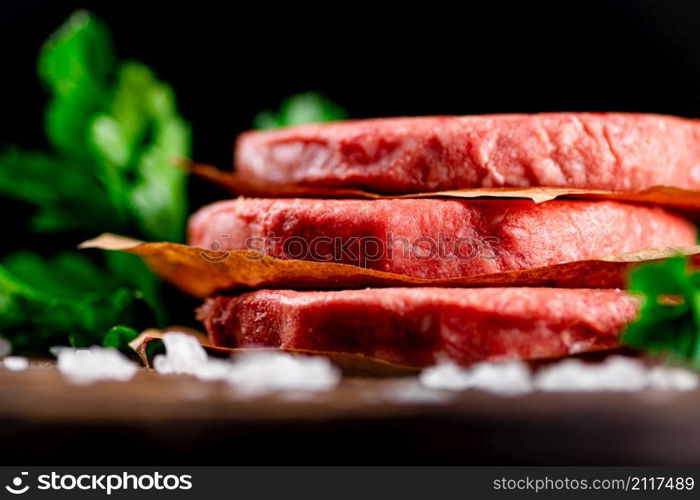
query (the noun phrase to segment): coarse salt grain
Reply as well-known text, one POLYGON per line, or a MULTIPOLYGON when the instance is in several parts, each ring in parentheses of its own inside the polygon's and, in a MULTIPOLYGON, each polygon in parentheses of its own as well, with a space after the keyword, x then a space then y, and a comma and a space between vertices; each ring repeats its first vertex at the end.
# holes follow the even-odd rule
POLYGON ((555 392, 562 391, 619 391, 623 392, 640 390, 648 386, 648 370, 643 363, 633 359, 619 356, 611 356, 601 363, 595 364, 588 364, 576 359, 565 360, 542 369, 534 378, 534 384, 538 390, 555 392))
POLYGON ((231 368, 225 378, 226 382, 230 384, 238 391, 255 394, 281 390, 300 391, 327 391, 338 385, 341 376, 339 370, 325 357, 295 356, 282 352, 252 352, 238 355, 232 364, 231 368))
POLYGON ((535 390, 545 392, 584 392, 607 391, 630 392, 645 389, 660 391, 684 391, 696 389, 700 384, 700 377, 696 373, 682 368, 665 366, 648 367, 642 361, 621 356, 611 356, 601 363, 585 363, 577 359, 566 359, 549 365, 533 375, 525 363, 518 362, 496 363, 481 363, 468 367, 461 367, 453 363, 441 363, 422 371, 419 378, 422 384, 430 388, 456 390, 476 389, 497 394, 522 394, 535 390))
POLYGON ((514 361, 499 363, 480 363, 467 367, 461 367, 453 363, 446 362, 441 363, 422 371, 419 377, 422 384, 430 388, 456 390, 475 389, 505 395, 525 394, 532 391, 532 384, 529 369, 525 363, 514 361))
POLYGON ((160 374, 189 374, 206 381, 224 381, 240 392, 252 394, 261 394, 280 390, 301 391, 319 391, 331 389, 339 383, 340 373, 325 357, 295 356, 282 352, 252 352, 238 354, 232 362, 209 357, 203 348, 193 336, 177 332, 163 334, 166 354, 155 356, 154 367, 160 374))
POLYGON ((53 348, 52 352, 58 357, 57 364, 58 369, 70 382, 81 385, 105 380, 128 381, 138 372, 138 365, 130 360, 116 349, 96 346, 85 349, 79 349, 63 347, 53 348))
POLYGON ((651 369, 649 373, 649 387, 655 390, 682 391, 695 390, 699 385, 699 378, 698 374, 687 369, 676 367, 662 366, 658 366, 651 369))
POLYGON ((162 340, 165 346, 166 354, 156 356, 153 361, 154 369, 161 374, 186 374, 195 375, 195 373, 209 362, 208 356, 204 349, 194 336, 178 332, 174 332, 164 334, 162 340))
POLYGON ((18 356, 9 356, 1 360, 5 368, 11 371, 21 371, 26 370, 29 366, 29 362, 27 358, 18 356))

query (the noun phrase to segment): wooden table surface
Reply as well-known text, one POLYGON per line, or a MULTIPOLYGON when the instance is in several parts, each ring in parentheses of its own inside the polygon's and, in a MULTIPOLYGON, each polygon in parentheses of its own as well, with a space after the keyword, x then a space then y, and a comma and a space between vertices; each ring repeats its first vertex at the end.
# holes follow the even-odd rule
POLYGON ((11 372, 0 368, 0 439, 3 464, 239 464, 264 465, 313 464, 626 464, 700 465, 700 391, 677 393, 635 393, 563 394, 543 393, 514 397, 497 396, 475 391, 446 393, 424 390, 414 377, 385 379, 345 378, 336 390, 319 394, 277 394, 255 399, 236 393, 223 383, 206 383, 187 376, 162 376, 145 368, 129 382, 104 382, 82 387, 67 383, 51 363, 35 363, 25 372, 11 372))

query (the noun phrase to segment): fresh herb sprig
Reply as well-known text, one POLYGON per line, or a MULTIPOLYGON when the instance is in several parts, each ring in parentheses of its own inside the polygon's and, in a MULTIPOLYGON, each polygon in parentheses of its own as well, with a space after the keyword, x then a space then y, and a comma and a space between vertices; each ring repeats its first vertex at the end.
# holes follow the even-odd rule
POLYGON ((86 11, 77 11, 45 43, 39 55, 38 74, 50 96, 45 115, 45 129, 51 148, 48 152, 24 151, 13 148, 0 155, 0 193, 33 204, 38 209, 32 225, 35 230, 49 232, 79 229, 137 234, 145 238, 178 241, 182 239, 187 211, 186 174, 173 166, 173 157, 190 155, 190 126, 178 115, 172 88, 157 79, 149 68, 137 62, 117 60, 109 32, 102 22, 86 11))
POLYGON ((345 110, 326 97, 314 92, 308 92, 294 95, 283 100, 278 111, 274 112, 270 110, 261 111, 254 118, 254 127, 258 129, 269 129, 311 123, 342 120, 346 118, 345 110))
MULTIPOLYGON (((39 55, 38 74, 49 95, 44 125, 50 148, 46 151, 25 151, 12 146, 0 154, 0 194, 32 205, 37 209, 30 223, 30 232, 109 231, 157 240, 182 241, 187 211, 186 174, 173 166, 172 158, 189 156, 191 145, 190 128, 177 111, 173 90, 143 64, 117 59, 108 27, 87 11, 77 11, 46 41, 39 55)), ((84 255, 70 250, 54 258, 44 258, 35 253, 25 252, 7 256, 0 262, 0 334, 10 339, 18 351, 42 351, 55 344, 87 345, 104 342, 114 346, 132 336, 133 330, 163 324, 166 312, 159 298, 158 281, 137 257, 109 252, 99 266, 84 255)))
POLYGON ((689 270, 688 260, 684 257, 678 256, 663 262, 640 266, 631 273, 629 280, 629 291, 641 295, 642 301, 638 319, 628 326, 623 336, 623 342, 631 346, 643 349, 651 353, 667 356, 671 361, 687 364, 696 369, 700 369, 700 272, 689 270))
POLYGON ((0 331, 11 340, 15 351, 26 352, 42 351, 51 346, 69 344, 77 346, 85 346, 102 343, 103 337, 111 328, 125 322, 141 330, 158 322, 153 308, 142 291, 126 284, 121 276, 106 272, 84 256, 75 252, 67 252, 46 260, 33 253, 17 253, 6 258, 0 269, 0 331))

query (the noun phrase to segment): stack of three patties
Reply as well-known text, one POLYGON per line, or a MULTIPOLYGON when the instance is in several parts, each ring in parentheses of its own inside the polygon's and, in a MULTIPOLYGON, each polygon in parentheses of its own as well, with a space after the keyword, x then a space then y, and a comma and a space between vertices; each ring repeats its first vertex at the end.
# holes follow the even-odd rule
POLYGON ((346 289, 351 283, 330 282, 324 291, 263 290, 210 298, 198 312, 214 344, 226 347, 266 347, 360 354, 402 365, 423 367, 444 359, 466 364, 481 361, 549 358, 618 347, 621 331, 637 316, 638 300, 617 289, 522 287, 427 287, 420 280, 451 279, 510 272, 660 247, 694 245, 697 231, 691 222, 661 207, 615 201, 556 200, 539 203, 527 199, 497 198, 452 198, 446 190, 558 187, 629 192, 662 185, 696 189, 700 187, 700 125, 697 121, 651 115, 567 113, 559 114, 405 118, 332 123, 242 134, 236 146, 237 173, 252 183, 284 192, 283 186, 327 194, 352 189, 385 195, 382 199, 243 198, 215 203, 197 212, 190 220, 189 235, 191 245, 229 250, 248 249, 281 259, 340 263, 414 278, 415 287, 346 289), (419 195, 442 191, 440 196, 419 195))

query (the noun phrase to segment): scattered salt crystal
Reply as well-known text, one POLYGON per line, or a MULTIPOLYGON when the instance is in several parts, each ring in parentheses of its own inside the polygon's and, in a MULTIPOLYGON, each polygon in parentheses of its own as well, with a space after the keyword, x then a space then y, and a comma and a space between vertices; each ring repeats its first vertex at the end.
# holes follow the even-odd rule
POLYGON ((12 347, 10 342, 6 339, 2 337, 0 337, 0 359, 10 355, 11 353, 12 347))
POLYGON ((179 332, 165 333, 162 338, 166 351, 166 355, 159 355, 154 358, 154 367, 159 373, 166 374, 189 374, 194 375, 196 371, 207 364, 209 360, 207 354, 201 345, 194 336, 179 332))
POLYGON ((164 334, 163 339, 166 351, 166 355, 157 355, 153 361, 153 367, 160 374, 182 374, 193 375, 200 379, 208 381, 223 380, 230 369, 230 363, 221 360, 210 358, 196 338, 188 334, 177 332, 164 334))
POLYGON ((112 348, 106 348, 98 346, 93 346, 87 349, 78 349, 63 347, 51 349, 58 359, 57 366, 60 372, 73 383, 80 384, 87 384, 103 380, 129 381, 138 371, 138 366, 117 350, 112 348))
POLYGON ((456 390, 475 389, 500 394, 521 394, 535 390, 549 392, 635 391, 646 389, 665 391, 676 391, 693 390, 700 386, 700 377, 696 373, 680 368, 661 366, 649 368, 640 360, 619 356, 611 356, 601 363, 585 363, 577 359, 567 359, 543 368, 533 376, 525 363, 519 362, 495 363, 482 363, 467 367, 461 367, 453 363, 441 363, 422 371, 419 378, 422 384, 430 388, 456 390))
POLYGON ((472 388, 471 372, 466 368, 461 367, 454 363, 447 362, 443 362, 425 369, 420 373, 419 378, 420 382, 427 387, 436 389, 461 390, 472 388))
POLYGON ((689 370, 677 367, 658 366, 651 369, 648 376, 648 383, 650 388, 655 390, 680 391, 684 391, 693 390, 697 388, 699 384, 699 379, 698 374, 689 370))
POLYGON ((325 357, 295 356, 282 352, 257 352, 241 354, 237 356, 225 378, 236 390, 246 393, 257 394, 281 390, 306 391, 325 391, 334 388, 340 381, 340 371, 325 357))
POLYGON ((647 369, 640 361, 620 356, 612 356, 602 363, 596 364, 588 364, 576 359, 568 359, 542 369, 534 378, 534 384, 538 390, 546 391, 635 391, 643 389, 648 384, 647 369))
POLYGON ((18 356, 7 356, 2 362, 5 368, 11 371, 22 371, 27 369, 29 365, 29 362, 27 358, 18 356))
POLYGON ((194 374, 198 379, 205 381, 217 381, 224 380, 227 376, 231 369, 231 362, 226 360, 210 358, 206 364, 199 367, 194 374))
POLYGON ((422 371, 419 377, 422 384, 430 388, 454 390, 477 389, 504 395, 526 393, 532 391, 532 384, 529 369, 525 363, 515 361, 499 363, 480 363, 467 368, 461 367, 453 363, 441 363, 422 371))
POLYGON ((256 394, 280 390, 313 391, 327 390, 336 386, 340 379, 340 374, 327 358, 303 356, 297 357, 281 352, 251 352, 237 355, 234 362, 210 358, 194 336, 176 332, 164 334, 163 339, 167 354, 155 356, 154 369, 162 374, 189 374, 206 381, 225 381, 241 392, 256 394))
MULTIPOLYGON (((604 363, 588 364, 576 359, 568 359, 544 368, 533 377, 526 363, 517 361, 498 363, 480 363, 466 368, 447 361, 423 370, 418 379, 426 388, 453 390, 476 389, 503 395, 525 394, 536 389, 542 391, 634 391, 646 388, 661 390, 692 390, 700 384, 697 374, 679 368, 659 367, 649 369, 640 361, 620 356, 611 356, 604 363)), ((154 369, 161 374, 189 374, 206 381, 225 381, 241 393, 260 394, 276 391, 322 391, 331 389, 339 383, 340 373, 327 358, 289 355, 283 352, 250 352, 237 355, 233 362, 209 357, 195 337, 184 333, 172 332, 162 336, 167 354, 155 356, 154 369)), ((422 402, 440 402, 445 400, 444 394, 427 392, 420 386, 407 386, 390 390, 395 400, 422 402)))
POLYGON ((532 391, 532 386, 529 368, 525 363, 516 361, 511 362, 497 363, 480 363, 472 367, 472 373, 475 388, 501 394, 520 394, 532 391))

